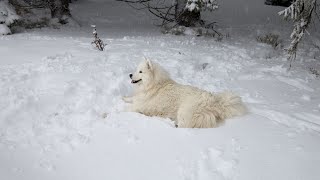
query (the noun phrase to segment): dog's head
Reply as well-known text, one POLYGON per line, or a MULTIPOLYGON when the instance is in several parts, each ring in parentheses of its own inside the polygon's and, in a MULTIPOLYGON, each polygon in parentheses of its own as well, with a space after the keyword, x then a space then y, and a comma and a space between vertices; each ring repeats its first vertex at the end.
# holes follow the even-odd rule
POLYGON ((136 72, 129 74, 129 76, 131 79, 132 80, 131 83, 135 85, 140 89, 145 89, 149 88, 154 85, 158 84, 165 80, 170 79, 168 75, 158 64, 154 63, 150 60, 145 58, 138 66, 136 72))

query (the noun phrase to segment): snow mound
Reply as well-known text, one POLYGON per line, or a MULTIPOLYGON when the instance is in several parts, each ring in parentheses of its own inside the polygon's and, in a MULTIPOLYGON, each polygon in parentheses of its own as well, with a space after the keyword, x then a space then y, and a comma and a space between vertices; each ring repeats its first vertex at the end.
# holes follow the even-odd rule
POLYGON ((12 6, 8 3, 5 1, 1 1, 0 4, 0 23, 6 23, 4 24, 9 25, 13 23, 14 21, 19 19, 20 18, 16 13, 16 12, 12 6))
POLYGON ((19 19, 19 17, 16 13, 14 9, 10 4, 5 1, 0 1, 0 35, 4 35, 11 34, 11 31, 8 26, 14 22, 14 21, 19 19))
POLYGON ((7 25, 3 24, 0 24, 0 35, 4 35, 11 34, 11 30, 9 29, 7 25))

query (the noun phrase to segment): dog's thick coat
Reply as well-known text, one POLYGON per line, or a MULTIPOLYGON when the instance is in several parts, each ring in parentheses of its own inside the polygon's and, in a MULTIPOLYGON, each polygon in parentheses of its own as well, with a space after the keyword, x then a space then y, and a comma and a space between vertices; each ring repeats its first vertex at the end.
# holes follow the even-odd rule
POLYGON ((136 86, 135 89, 134 95, 130 97, 123 97, 124 102, 131 103, 127 110, 144 114, 148 116, 158 116, 174 120, 178 127, 185 128, 207 128, 216 127, 218 122, 225 119, 244 114, 246 109, 239 96, 237 96, 230 92, 225 92, 214 94, 191 86, 179 84, 172 80, 166 71, 157 64, 152 62, 149 60, 145 60, 139 65, 137 70, 134 74, 130 74, 130 78, 132 79, 132 83, 136 86))

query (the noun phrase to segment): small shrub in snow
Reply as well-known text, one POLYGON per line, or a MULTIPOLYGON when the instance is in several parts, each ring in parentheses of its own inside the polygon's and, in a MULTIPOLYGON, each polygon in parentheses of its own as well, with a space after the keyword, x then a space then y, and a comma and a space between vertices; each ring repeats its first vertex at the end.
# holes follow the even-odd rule
POLYGON ((164 26, 162 30, 162 33, 166 34, 181 35, 199 36, 207 36, 216 38, 217 41, 221 41, 222 40, 224 36, 220 33, 211 29, 202 27, 187 27, 183 26, 171 27, 164 26))
POLYGON ((320 39, 318 40, 319 39, 315 39, 313 43, 313 45, 316 49, 320 50, 320 39))
POLYGON ((190 11, 199 11, 209 9, 209 10, 213 10, 218 9, 219 6, 218 5, 217 0, 187 0, 186 9, 190 11))
POLYGON ((9 27, 14 21, 19 19, 19 17, 16 13, 14 9, 8 2, 4 1, 0 1, 0 34, 3 35, 11 34, 11 29, 10 31, 9 27))
POLYGON ((311 41, 313 41, 312 44, 312 48, 310 48, 310 50, 313 55, 314 59, 320 60, 320 39, 315 38, 311 41))
POLYGON ((258 42, 267 44, 271 45, 275 50, 281 43, 281 41, 279 39, 279 35, 278 35, 271 33, 267 33, 269 34, 261 35, 260 35, 256 38, 258 42))
POLYGON ((182 26, 178 26, 173 28, 166 27, 161 31, 165 34, 181 35, 192 35, 190 34, 198 36, 202 33, 194 29, 189 28, 182 26))
POLYGON ((103 51, 105 46, 105 45, 101 39, 97 36, 96 26, 95 25, 91 25, 91 27, 95 28, 93 29, 94 41, 90 44, 95 44, 96 47, 101 51, 103 51))
POLYGON ((315 75, 317 77, 319 77, 320 75, 320 71, 319 71, 315 68, 312 67, 309 69, 311 73, 315 75))

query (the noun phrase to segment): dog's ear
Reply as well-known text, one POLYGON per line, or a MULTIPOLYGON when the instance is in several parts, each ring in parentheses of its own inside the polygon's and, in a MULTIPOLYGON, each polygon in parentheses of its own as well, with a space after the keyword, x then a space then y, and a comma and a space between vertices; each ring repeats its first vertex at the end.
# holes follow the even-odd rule
POLYGON ((151 60, 150 60, 146 58, 145 58, 148 69, 153 70, 153 66, 151 60))

